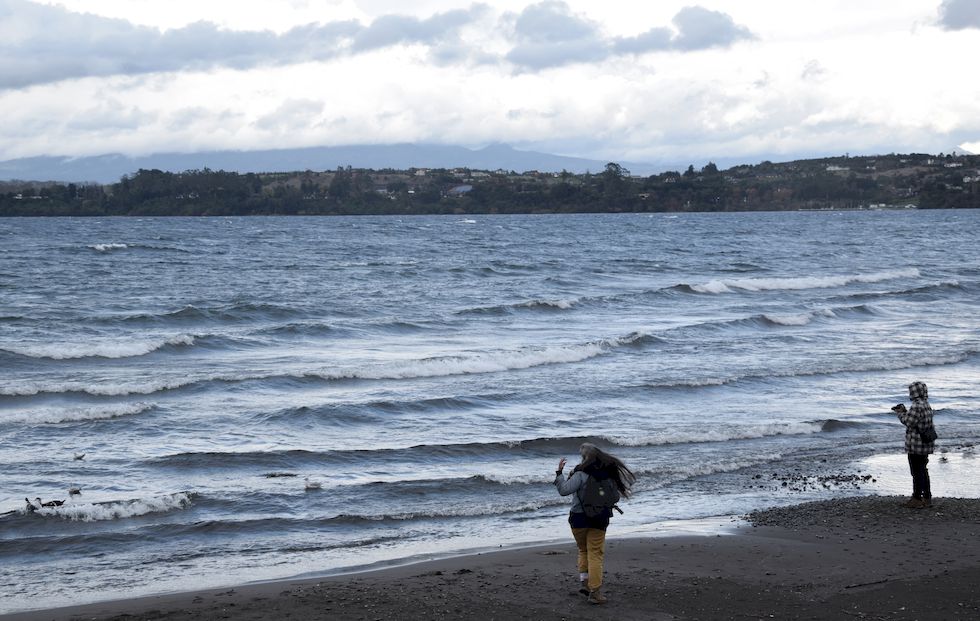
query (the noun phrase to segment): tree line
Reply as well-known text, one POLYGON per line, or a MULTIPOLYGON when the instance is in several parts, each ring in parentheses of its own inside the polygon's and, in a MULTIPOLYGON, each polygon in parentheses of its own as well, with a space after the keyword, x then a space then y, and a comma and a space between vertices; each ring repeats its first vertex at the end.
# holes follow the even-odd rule
POLYGON ((142 169, 111 184, 0 182, 0 216, 175 216, 548 213, 851 209, 875 207, 980 208, 980 156, 964 155, 891 154, 886 156, 838 157, 736 166, 723 171, 714 164, 642 177, 634 176, 619 164, 609 162, 601 172, 584 174, 446 169, 373 170, 340 167, 332 171, 255 174, 206 169, 175 172, 142 169))

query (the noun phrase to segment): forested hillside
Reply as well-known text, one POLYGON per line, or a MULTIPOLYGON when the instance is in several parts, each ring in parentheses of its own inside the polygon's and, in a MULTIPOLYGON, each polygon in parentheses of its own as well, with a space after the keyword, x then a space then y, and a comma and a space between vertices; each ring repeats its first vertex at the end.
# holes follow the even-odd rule
POLYGON ((706 211, 893 208, 980 208, 980 155, 893 154, 880 156, 839 157, 737 166, 723 171, 711 163, 698 170, 672 171, 646 177, 634 176, 614 162, 595 174, 437 169, 381 170, 341 168, 331 171, 263 174, 202 170, 174 173, 143 169, 110 185, 18 181, 0 182, 0 216, 202 215, 251 215, 432 214, 706 211))

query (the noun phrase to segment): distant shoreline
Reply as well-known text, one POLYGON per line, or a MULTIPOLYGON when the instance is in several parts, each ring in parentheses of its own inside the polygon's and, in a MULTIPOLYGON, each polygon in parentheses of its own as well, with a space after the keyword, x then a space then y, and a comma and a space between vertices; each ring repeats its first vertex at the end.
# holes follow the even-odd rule
POLYGON ((662 213, 888 209, 915 207, 929 209, 980 207, 980 156, 891 155, 868 157, 842 157, 736 166, 723 171, 710 162, 699 170, 669 171, 644 177, 632 175, 627 169, 611 161, 599 174, 559 172, 413 168, 408 170, 338 168, 332 171, 298 171, 286 173, 246 173, 205 169, 176 172, 142 169, 108 185, 46 182, 0 182, 0 216, 80 216, 385 215, 577 213, 662 213))
MULTIPOLYGON (((48 219, 67 218, 104 219, 108 218, 129 219, 168 218, 213 218, 217 219, 238 218, 263 218, 274 217, 299 218, 378 217, 425 217, 429 216, 450 217, 520 216, 603 215, 677 215, 682 214, 737 213, 834 212, 907 211, 941 211, 931 209, 927 210, 914 206, 886 206, 873 208, 865 207, 845 208, 841 207, 782 209, 759 209, 735 211, 707 210, 673 211, 578 211, 574 212, 552 211, 535 211, 503 213, 495 212, 439 213, 416 212, 399 214, 383 213, 349 213, 327 214, 304 213, 288 214, 275 213, 223 214, 156 214, 152 215, 140 214, 122 214, 100 215, 96 214, 74 215, 14 215, 0 214, 0 218, 11 219, 48 219)), ((961 209, 980 209, 979 206, 961 209)))

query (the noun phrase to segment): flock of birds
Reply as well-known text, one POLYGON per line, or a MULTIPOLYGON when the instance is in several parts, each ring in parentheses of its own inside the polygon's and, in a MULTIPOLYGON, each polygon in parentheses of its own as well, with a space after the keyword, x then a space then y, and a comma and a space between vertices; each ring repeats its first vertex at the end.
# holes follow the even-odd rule
MULTIPOLYGON (((45 508, 55 508, 60 507, 65 504, 66 500, 55 500, 43 501, 39 496, 32 502, 29 498, 25 498, 27 513, 33 513, 45 508)), ((318 491, 322 489, 322 483, 306 477, 304 480, 304 491, 318 491)), ((77 486, 72 486, 67 490, 69 497, 81 495, 81 488, 77 486)), ((74 453, 74 460, 81 460, 85 458, 85 453, 74 453)))
MULTIPOLYGON (((44 502, 40 497, 36 497, 33 503, 29 498, 25 498, 27 512, 32 513, 44 508, 55 508, 64 505, 65 500, 51 500, 44 502)), ((67 489, 69 497, 81 495, 81 488, 73 485, 67 489)), ((74 453, 74 460, 79 461, 84 459, 86 453, 74 453)))

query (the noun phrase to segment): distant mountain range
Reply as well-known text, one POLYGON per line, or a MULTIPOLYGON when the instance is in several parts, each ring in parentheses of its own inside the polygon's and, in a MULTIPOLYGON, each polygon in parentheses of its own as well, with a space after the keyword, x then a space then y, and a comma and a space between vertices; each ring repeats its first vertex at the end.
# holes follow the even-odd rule
MULTIPOLYGON (((0 161, 0 180, 14 180, 115 183, 124 175, 133 173, 140 169, 156 169, 171 172, 208 168, 242 173, 287 172, 307 170, 324 171, 343 167, 405 170, 411 168, 465 168, 488 170, 559 172, 566 170, 572 173, 601 172, 608 161, 563 156, 538 152, 517 150, 506 144, 497 144, 474 150, 462 147, 427 144, 395 144, 387 145, 342 146, 248 151, 214 151, 194 153, 165 153, 134 157, 116 154, 83 157, 43 156, 0 161)), ((634 174, 646 176, 679 167, 646 163, 616 162, 634 174)))

